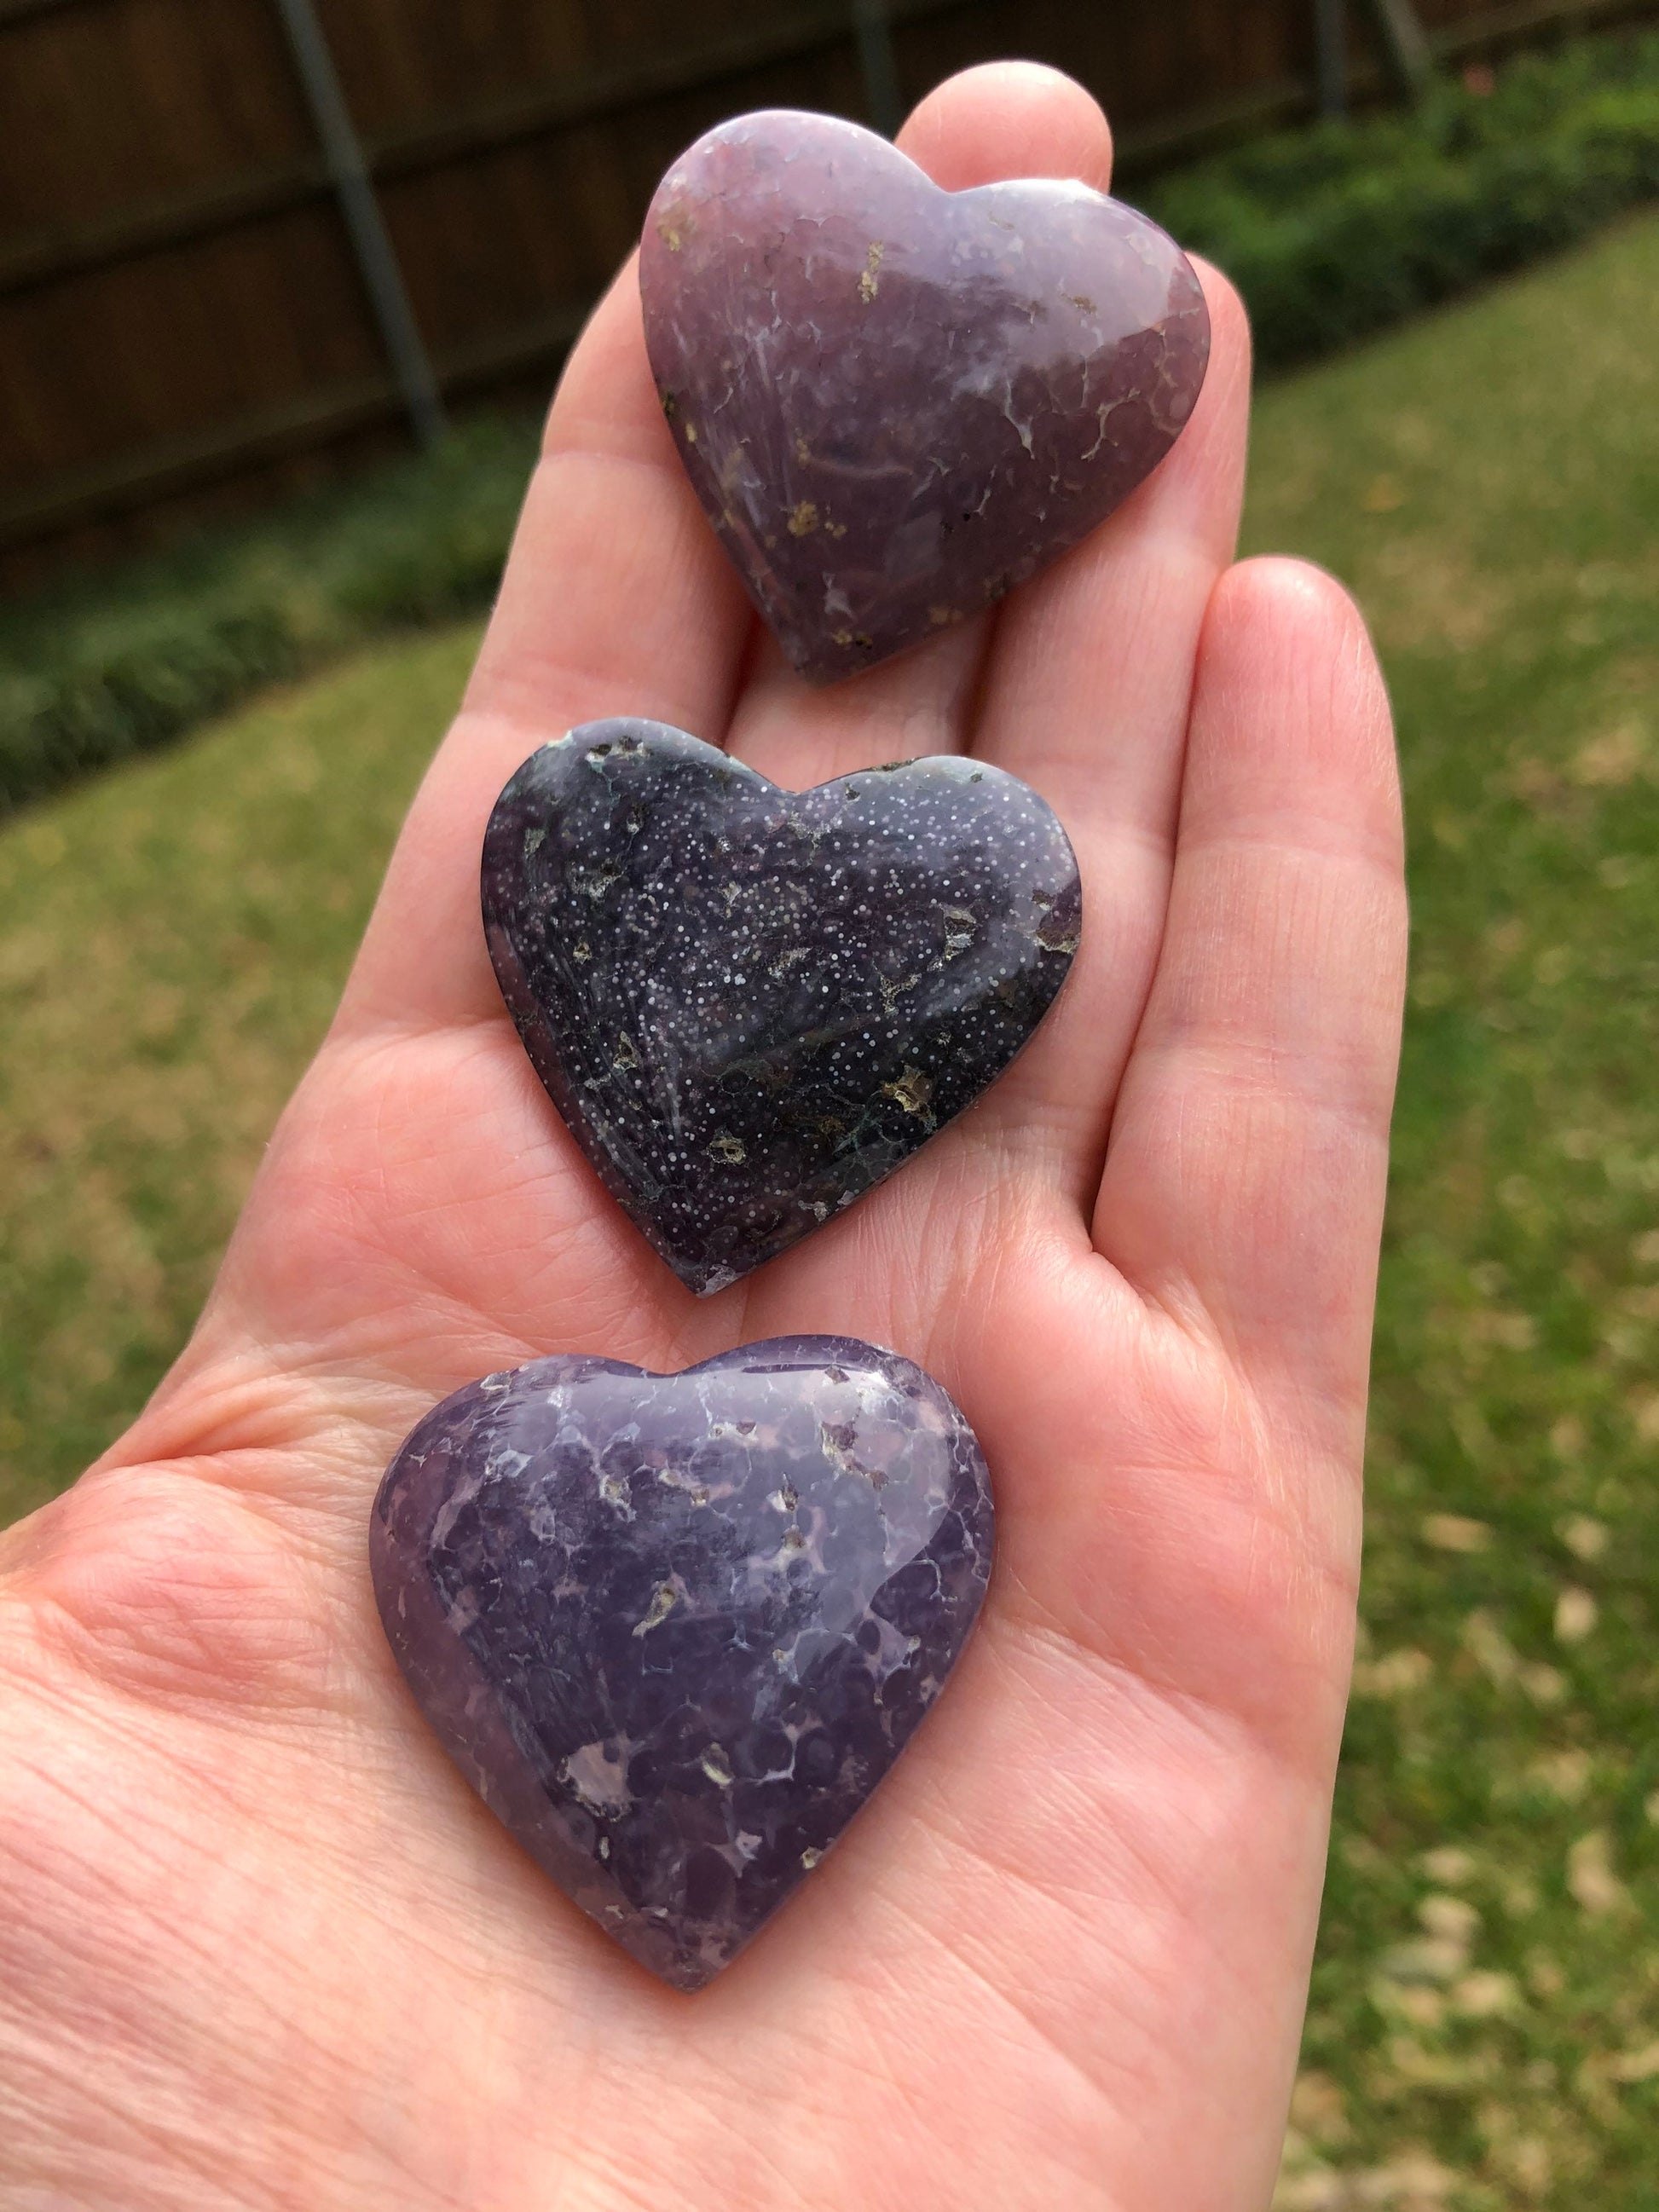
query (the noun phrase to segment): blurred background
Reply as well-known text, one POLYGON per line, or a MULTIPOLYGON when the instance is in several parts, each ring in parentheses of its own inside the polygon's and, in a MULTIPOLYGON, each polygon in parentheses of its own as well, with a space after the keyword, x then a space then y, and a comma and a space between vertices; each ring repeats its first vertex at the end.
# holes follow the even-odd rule
POLYGON ((843 0, 843 5, 709 0, 693 12, 654 0, 5 0, 0 6, 0 580, 20 583, 69 557, 95 554, 386 451, 402 429, 430 441, 449 410, 536 394, 634 237, 653 185, 675 153, 721 116, 766 104, 824 106, 891 129, 915 98, 965 63, 1015 52, 1066 68, 1110 104, 1126 181, 1228 140, 1417 85, 1437 60, 1455 64, 1620 11, 1581 0, 1369 0, 1351 9, 1321 0, 843 0))
POLYGON ((1414 961, 1376 1350, 1363 1630, 1319 1954, 1279 2212, 1651 2211, 1659 2202, 1659 0, 708 0, 693 14, 635 0, 0 0, 0 1518, 21 1513, 66 1485, 132 1415, 186 1335, 275 1115, 325 1026, 403 810, 465 679, 558 362, 673 155, 721 116, 766 103, 830 107, 884 129, 945 74, 1008 54, 1066 68, 1108 106, 1121 149, 1121 190, 1232 273, 1250 307, 1263 374, 1244 539, 1323 561, 1356 589, 1376 632, 1397 708, 1410 823, 1414 961))

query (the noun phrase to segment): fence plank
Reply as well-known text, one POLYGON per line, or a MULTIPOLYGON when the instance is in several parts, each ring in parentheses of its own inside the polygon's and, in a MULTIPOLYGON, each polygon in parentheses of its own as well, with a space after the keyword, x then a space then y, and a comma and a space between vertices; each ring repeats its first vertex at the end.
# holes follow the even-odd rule
POLYGON ((206 190, 164 194, 90 222, 27 233, 0 243, 0 295, 89 271, 233 229, 325 196, 330 188, 326 166, 319 155, 248 172, 206 190))
MULTIPOLYGON (((836 3, 796 12, 751 32, 684 52, 665 54, 488 101, 436 121, 417 121, 362 140, 368 170, 374 180, 392 179, 487 154, 677 91, 707 87, 766 62, 802 57, 848 37, 848 8, 836 3)), ((326 165, 316 155, 300 155, 193 191, 169 192, 79 225, 56 225, 0 241, 0 294, 189 241, 324 196, 330 186, 326 165)), ((896 20, 914 20, 967 0, 896 0, 889 13, 896 20)), ((94 0, 52 0, 52 5, 91 5, 94 0)))
MULTIPOLYGON (((60 530, 221 480, 228 475, 301 453, 397 416, 402 410, 402 395, 389 372, 379 372, 312 387, 298 398, 246 413, 196 433, 123 454, 118 459, 57 479, 46 501, 25 495, 0 502, 0 550, 28 544, 46 524, 60 530)), ((556 360, 566 351, 585 320, 585 311, 562 309, 438 356, 433 365, 444 392, 458 396, 512 380, 556 360)))
POLYGON ((58 13, 70 7, 88 5, 91 0, 0 0, 0 31, 45 15, 58 13))

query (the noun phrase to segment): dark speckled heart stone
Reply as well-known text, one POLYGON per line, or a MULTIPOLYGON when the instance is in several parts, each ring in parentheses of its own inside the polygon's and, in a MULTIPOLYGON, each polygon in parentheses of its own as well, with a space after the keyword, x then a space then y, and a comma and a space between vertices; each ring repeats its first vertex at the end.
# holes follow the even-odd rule
POLYGON ((423 1419, 392 1462, 373 1509, 369 1547, 376 1601, 395 1656, 444 1747, 489 1807, 577 1905, 647 1968, 677 1988, 695 1990, 726 1966, 823 1857, 898 1757, 956 1661, 981 1605, 991 1563, 993 1512, 985 1466, 973 1434, 945 1391, 910 1362, 852 1340, 793 1337, 747 1346, 670 1376, 588 1356, 551 1357, 460 1389, 423 1419))
POLYGON ((492 812, 483 848, 483 900, 489 947, 502 992, 538 1073, 602 1180, 683 1280, 700 1293, 720 1289, 806 1235, 879 1182, 977 1097, 1027 1041, 1060 989, 1079 939, 1081 896, 1074 856, 1060 824, 1036 793, 1007 774, 963 757, 934 757, 850 775, 793 794, 695 738, 650 721, 617 720, 588 725, 536 752, 510 780, 492 812))
POLYGON ((1093 530, 1159 462, 1192 414, 1208 362, 1208 313, 1194 270, 1168 235, 1135 211, 1076 182, 1021 179, 948 193, 881 137, 832 117, 775 111, 735 118, 699 139, 664 178, 645 222, 639 276, 651 367, 687 472, 720 538, 791 659, 810 679, 826 682, 866 667, 981 610, 1093 530))

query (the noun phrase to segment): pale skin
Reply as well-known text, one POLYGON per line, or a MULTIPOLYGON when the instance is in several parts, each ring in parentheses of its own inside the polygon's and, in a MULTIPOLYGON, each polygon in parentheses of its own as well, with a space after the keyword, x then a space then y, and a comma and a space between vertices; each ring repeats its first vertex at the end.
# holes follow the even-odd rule
MULTIPOLYGON (((681 473, 650 385, 631 267, 600 307, 562 381, 498 607, 464 703, 415 804, 336 1022, 275 1135, 195 1338, 135 1426, 69 1494, 0 1539, 0 2196, 44 2212, 742 2207, 744 2212, 1261 2211, 1272 2194, 1316 1926, 1354 1618, 1366 1369, 1405 956, 1401 825, 1387 702, 1360 618, 1336 584, 1294 562, 1233 562, 1248 410, 1247 333, 1236 301, 1210 276, 1214 359, 1196 417, 1164 466, 1094 537, 986 621, 833 690, 809 693, 763 639, 681 473), (793 1332, 858 1334, 918 1359, 959 1399, 994 1473, 1000 1550, 983 1621, 936 1714, 842 1844, 745 1957, 696 1998, 661 1989, 573 1910, 475 1800, 426 1732, 380 1636, 365 1567, 368 1508, 386 1460, 421 1413, 465 1381, 557 1349, 675 1369, 741 1342, 793 1332), (477 915, 477 853, 497 789, 532 747, 577 722, 623 712, 677 723, 793 786, 899 757, 967 750, 1031 781, 1067 825, 1085 873, 1085 935, 1068 988, 1036 1042, 981 1103, 854 1212, 749 1280, 702 1303, 680 1288, 599 1188, 534 1080, 494 986, 477 915)), ((912 116, 902 144, 951 188, 1017 174, 1109 179, 1109 134, 1091 99, 1052 72, 1002 64, 952 79, 912 116)))

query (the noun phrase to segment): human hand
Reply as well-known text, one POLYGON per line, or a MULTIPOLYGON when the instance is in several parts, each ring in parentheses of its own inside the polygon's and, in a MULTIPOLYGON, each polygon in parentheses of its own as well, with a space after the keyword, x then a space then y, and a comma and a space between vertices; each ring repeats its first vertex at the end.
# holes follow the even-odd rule
MULTIPOLYGON (((196 1337, 137 1425, 70 1494, 0 1540, 0 2170, 9 2203, 117 2212, 197 2207, 776 2208, 1261 2208, 1270 2195, 1304 1997, 1351 1648, 1368 1340, 1404 956, 1398 804, 1385 699, 1358 616, 1328 579, 1283 561, 1231 565, 1244 459, 1248 345, 1238 306, 1212 278, 1212 368, 1195 417, 1164 465, 1092 538, 986 620, 830 692, 807 693, 756 627, 675 459, 646 366, 631 266, 598 312, 562 381, 496 611, 463 708, 416 802, 336 1024, 278 1128, 196 1337), (920 1360, 962 1403, 994 1476, 1000 1552, 982 1623, 937 1712, 838 1851, 738 1966, 691 2001, 651 1982, 536 1872, 441 1755, 398 1675, 374 1612, 365 1559, 368 1503, 392 1451, 432 1402, 474 1376, 559 1349, 675 1370, 734 1344, 792 1332, 861 1335, 920 1360), (678 724, 792 785, 909 755, 969 750, 1033 783, 1063 819, 1084 871, 1086 932, 1061 1001, 1011 1073, 898 1176, 799 1249, 712 1300, 694 1301, 605 1198, 532 1076, 490 975, 476 905, 482 827, 505 776, 550 734, 621 712, 678 724)), ((1046 70, 973 70, 926 100, 900 142, 947 186, 1037 173, 1108 183, 1109 135, 1087 95, 1046 70)))

